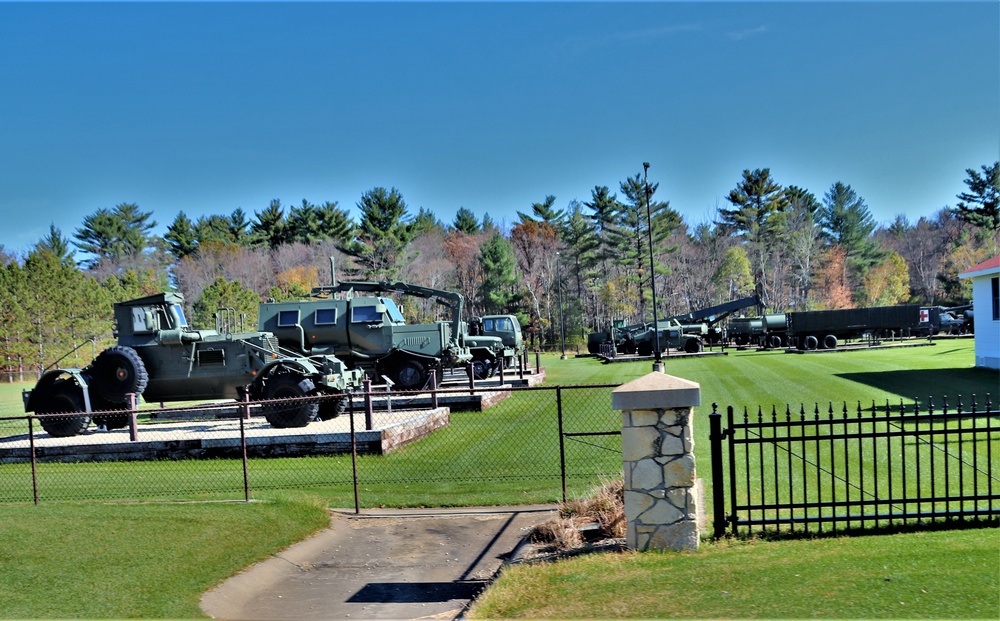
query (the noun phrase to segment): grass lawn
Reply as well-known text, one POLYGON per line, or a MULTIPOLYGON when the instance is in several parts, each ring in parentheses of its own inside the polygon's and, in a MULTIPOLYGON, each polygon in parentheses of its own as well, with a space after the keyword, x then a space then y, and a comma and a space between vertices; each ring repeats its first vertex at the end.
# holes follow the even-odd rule
MULTIPOLYGON (((1000 564, 996 529, 744 544, 709 544, 693 555, 637 554, 588 558, 539 568, 518 568, 491 590, 484 601, 511 600, 481 609, 480 616, 589 617, 633 616, 754 617, 995 617, 998 610, 997 578, 1000 564), (547 607, 513 602, 536 587, 549 593, 547 607), (668 595, 683 588, 705 601, 695 609, 668 595), (856 596, 857 608, 833 607, 832 602, 856 596), (509 576, 528 583, 502 595, 509 576), (731 608, 706 607, 712 598, 730 602, 731 608), (631 597, 632 589, 655 594, 649 598, 631 597), (574 602, 587 593, 577 608, 553 607, 574 602), (817 603, 809 610, 806 593, 817 603), (948 555, 950 545, 960 553, 948 555)), ((259 503, 82 504, 0 505, 0 519, 9 526, 0 531, 0 617, 196 617, 200 594, 222 579, 323 527, 328 522, 322 506, 352 506, 351 485, 317 484, 301 489, 300 471, 308 466, 342 467, 343 458, 269 459, 256 467, 273 473, 272 485, 255 495, 259 503)), ((712 404, 768 408, 785 404, 898 402, 962 394, 966 405, 974 392, 982 404, 988 391, 996 401, 1000 374, 973 369, 972 340, 939 342, 935 347, 806 355, 733 351, 726 356, 666 360, 667 373, 701 383, 703 399, 695 429, 699 476, 708 477, 708 425, 700 420, 712 404)), ((539 490, 514 478, 487 490, 482 483, 375 482, 367 487, 367 503, 394 505, 514 504, 558 499, 558 486, 549 484, 539 490)), ((559 360, 557 356, 543 356, 549 385, 622 383, 649 373, 651 362, 603 365, 589 358, 559 360)), ((441 433, 380 461, 406 472, 453 460, 452 446, 441 433)), ((147 466, 184 489, 193 489, 220 464, 209 462, 159 462, 147 466)), ((0 416, 21 416, 21 385, 0 384, 0 416)), ((454 417, 450 433, 461 431, 464 417, 454 417)), ((514 470, 524 465, 514 460, 503 468, 514 470)), ((89 491, 101 499, 100 481, 89 491)), ((214 498, 194 491, 191 498, 214 498)))
POLYGON ((879 618, 996 619, 1000 614, 1000 532, 994 529, 782 541, 723 542, 703 545, 697 553, 656 552, 591 555, 541 565, 509 567, 475 604, 470 617, 478 619, 503 618, 685 618, 689 619, 808 618, 842 619, 879 618))

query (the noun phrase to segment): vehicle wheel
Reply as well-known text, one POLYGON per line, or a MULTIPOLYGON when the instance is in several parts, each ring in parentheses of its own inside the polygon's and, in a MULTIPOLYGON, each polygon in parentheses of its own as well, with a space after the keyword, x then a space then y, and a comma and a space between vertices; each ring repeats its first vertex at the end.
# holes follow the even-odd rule
POLYGON ((488 360, 482 359, 473 359, 472 364, 472 370, 474 379, 479 380, 485 380, 492 374, 491 372, 492 366, 488 360))
POLYGON ((114 346, 101 352, 94 362, 90 374, 92 378, 93 393, 112 403, 127 403, 127 394, 132 393, 138 395, 142 393, 148 382, 148 374, 143 362, 136 351, 130 347, 114 346))
POLYGON ((91 404, 93 412, 92 421, 96 427, 103 427, 107 430, 119 429, 128 427, 131 415, 128 409, 129 405, 122 403, 113 403, 95 395, 92 397, 91 404), (124 410, 120 414, 114 412, 124 410), (97 412, 103 412, 98 415, 97 412))
POLYGON ((700 340, 694 339, 690 339, 684 343, 684 348, 685 352, 690 353, 698 353, 702 351, 702 344, 700 340))
POLYGON ((838 345, 838 341, 837 337, 831 334, 832 335, 826 335, 823 340, 823 349, 836 349, 838 345))
POLYGON ((734 337, 734 341, 737 346, 745 346, 749 344, 750 340, 748 336, 744 335, 737 335, 734 337))
POLYGON ((819 344, 818 337, 811 335, 804 337, 803 342, 802 340, 803 345, 802 349, 809 350, 816 350, 819 344))
POLYGON ((404 390, 414 390, 423 388, 427 380, 427 371, 422 363, 416 360, 406 360, 401 363, 396 371, 394 380, 399 389, 404 390))
POLYGON ((653 354, 653 348, 652 343, 642 342, 636 345, 635 349, 635 353, 640 356, 649 356, 653 354))
POLYGON ((780 336, 774 335, 769 337, 768 344, 771 348, 776 349, 780 348, 782 344, 782 340, 780 336))
POLYGON ((320 399, 318 405, 318 416, 319 420, 325 421, 333 419, 338 417, 346 412, 348 408, 348 396, 344 395, 336 395, 320 399))
MULTIPOLYGON (((47 395, 37 409, 37 414, 68 414, 76 412, 85 412, 85 408, 82 390, 75 382, 67 379, 61 379, 53 383, 47 395)), ((85 413, 77 415, 57 416, 43 416, 39 418, 42 428, 50 435, 54 437, 69 437, 78 435, 86 429, 90 422, 90 415, 85 413)))
POLYGON ((289 428, 304 427, 317 417, 319 405, 316 399, 301 399, 312 394, 315 389, 313 382, 307 378, 292 374, 282 374, 269 379, 263 389, 262 398, 266 401, 289 399, 297 399, 291 403, 269 403, 263 406, 263 412, 267 421, 275 428, 289 428))

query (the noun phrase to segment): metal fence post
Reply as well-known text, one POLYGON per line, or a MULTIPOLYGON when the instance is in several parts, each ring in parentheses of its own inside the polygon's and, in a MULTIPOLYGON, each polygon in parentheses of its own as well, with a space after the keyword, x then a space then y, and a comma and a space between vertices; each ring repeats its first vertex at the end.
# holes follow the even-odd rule
POLYGON ((559 439, 560 463, 562 490, 562 500, 565 504, 567 500, 567 482, 565 455, 564 432, 562 400, 562 386, 556 386, 557 412, 559 439))
POLYGON ((249 493, 248 460, 245 427, 245 421, 249 419, 249 395, 246 391, 243 396, 244 398, 241 407, 247 414, 239 417, 240 437, 242 452, 242 460, 244 491, 244 499, 246 503, 250 501, 249 493))
MULTIPOLYGON (((366 429, 370 430, 372 425, 373 410, 372 395, 372 381, 366 377, 363 384, 365 392, 365 417, 366 429)), ((353 417, 352 419, 352 425, 353 423, 353 417)))
POLYGON ((138 440, 137 427, 137 395, 134 393, 128 393, 126 396, 130 411, 129 420, 129 427, 130 441, 134 442, 138 440))
POLYGON ((34 437, 34 430, 33 426, 34 416, 28 416, 29 437, 30 449, 31 470, 32 474, 33 500, 35 506, 39 504, 37 465, 34 437))
POLYGON ((540 356, 540 350, 536 350, 535 353, 535 372, 536 374, 540 372, 541 367, 540 356))
POLYGON ((432 371, 430 378, 430 385, 432 405, 432 409, 438 409, 439 405, 438 392, 438 386, 437 381, 438 375, 437 371, 432 371))
MULTIPOLYGON (((359 487, 357 461, 357 446, 353 400, 351 400, 349 417, 350 427, 351 449, 353 490, 354 494, 355 510, 355 514, 360 514, 359 487)), ((370 380, 366 379, 365 384, 366 395, 365 399, 366 407, 366 411, 370 409, 371 405, 370 388, 370 380)))
POLYGON ((717 409, 718 403, 712 403, 712 411, 709 415, 710 427, 711 466, 712 476, 713 517, 714 539, 724 537, 727 523, 725 515, 725 501, 723 477, 722 441, 725 435, 722 429, 721 421, 722 415, 717 409))

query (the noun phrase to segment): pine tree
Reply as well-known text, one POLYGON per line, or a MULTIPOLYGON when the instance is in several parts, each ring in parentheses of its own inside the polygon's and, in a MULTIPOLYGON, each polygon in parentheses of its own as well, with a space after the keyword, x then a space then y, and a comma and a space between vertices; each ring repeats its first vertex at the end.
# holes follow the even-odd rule
POLYGON ((482 230, 476 217, 471 210, 461 206, 456 213, 452 228, 463 233, 472 234, 478 233, 482 230))
POLYGON ((118 204, 113 210, 100 209, 84 218, 83 225, 74 233, 75 245, 82 251, 93 255, 92 264, 98 263, 103 259, 116 260, 130 254, 135 255, 142 253, 150 244, 150 232, 157 222, 150 220, 151 212, 141 213, 137 205, 129 203, 118 204))
POLYGON ((271 250, 291 241, 291 232, 285 219, 283 207, 278 199, 273 199, 265 210, 261 212, 255 212, 256 221, 250 224, 250 243, 254 246, 266 245, 271 250))
POLYGON ((755 285, 759 288, 765 305, 771 305, 771 298, 778 285, 771 278, 771 264, 775 249, 781 241, 786 224, 785 212, 788 206, 788 201, 783 188, 772 179, 769 168, 744 170, 739 185, 729 193, 727 200, 734 206, 729 209, 719 208, 721 224, 728 232, 741 236, 747 244, 747 251, 754 273, 755 285))
POLYGON ((970 191, 958 194, 959 202, 953 212, 964 221, 992 232, 1000 231, 1000 160, 991 166, 981 165, 982 175, 972 168, 966 170, 968 177, 964 181, 970 191))
POLYGON ((485 241, 481 249, 479 260, 484 275, 484 279, 480 291, 480 302, 485 313, 503 313, 509 310, 512 302, 516 299, 518 279, 515 272, 516 260, 511 244, 497 231, 485 241))
POLYGON ((169 227, 167 232, 164 236, 164 240, 168 243, 170 253, 178 260, 196 252, 198 245, 198 235, 194 225, 182 210, 175 218, 169 227))
POLYGON ((363 215, 354 240, 344 246, 344 251, 356 260, 362 270, 364 277, 369 279, 392 280, 399 269, 397 263, 404 249, 413 237, 413 230, 405 202, 396 187, 389 190, 381 187, 377 187, 364 194, 357 206, 363 215))

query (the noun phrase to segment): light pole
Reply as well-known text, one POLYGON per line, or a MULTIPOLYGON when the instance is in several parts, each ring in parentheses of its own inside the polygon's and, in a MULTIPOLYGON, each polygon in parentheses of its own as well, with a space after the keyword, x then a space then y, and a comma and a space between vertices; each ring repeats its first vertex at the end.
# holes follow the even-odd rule
POLYGON ((559 310, 560 330, 561 352, 561 360, 566 360, 567 358, 565 350, 565 336, 562 295, 561 280, 560 257, 560 252, 556 251, 557 266, 557 276, 558 298, 559 310))
POLYGON ((652 294, 653 317, 654 331, 654 371, 662 371, 662 354, 660 344, 657 311, 657 299, 656 295, 653 250, 650 200, 651 200, 650 190, 648 182, 648 174, 649 162, 643 162, 647 218, 647 227, 649 251, 650 273, 650 283, 652 294))

